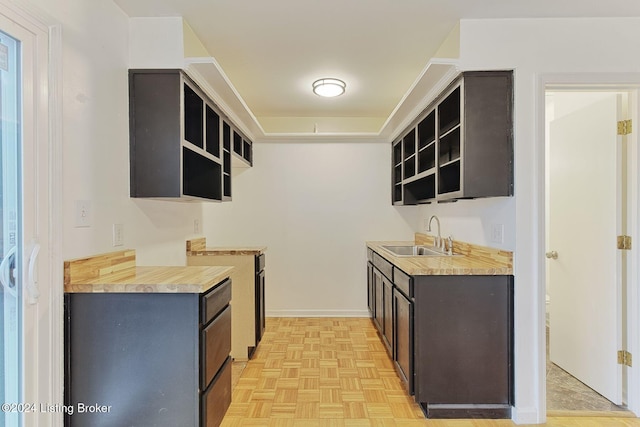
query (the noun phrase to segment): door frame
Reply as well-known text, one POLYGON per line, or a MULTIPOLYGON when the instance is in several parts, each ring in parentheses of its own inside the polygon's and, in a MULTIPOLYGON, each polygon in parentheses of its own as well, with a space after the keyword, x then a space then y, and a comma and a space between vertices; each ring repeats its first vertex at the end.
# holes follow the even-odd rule
MULTIPOLYGON (((640 74, 634 73, 563 73, 561 74, 542 74, 538 76, 536 91, 537 171, 538 201, 537 268, 539 275, 537 298, 538 324, 538 380, 540 384, 538 398, 541 416, 546 419, 546 326, 545 322, 546 300, 546 259, 544 255, 546 250, 545 181, 546 168, 545 155, 545 95, 547 90, 557 90, 568 89, 578 91, 589 91, 600 90, 628 92, 630 107, 629 116, 635 123, 639 123, 640 87, 640 74)), ((640 275, 638 255, 633 253, 628 257, 627 276, 627 302, 626 306, 627 348, 632 354, 640 355, 640 334, 639 321, 640 298, 639 283, 640 275)), ((628 173, 629 193, 628 205, 629 223, 629 233, 636 242, 640 235, 640 188, 638 184, 640 161, 640 151, 638 147, 638 124, 628 137, 629 145, 628 173)), ((628 410, 640 416, 640 369, 627 369, 626 381, 628 410)))
MULTIPOLYGON (((62 232, 62 41, 60 24, 44 13, 31 6, 10 0, 0 0, 0 14, 34 34, 34 53, 37 58, 34 68, 34 90, 32 97, 34 104, 34 123, 28 130, 33 136, 39 164, 44 166, 45 176, 38 171, 39 197, 47 200, 45 212, 39 212, 37 222, 46 224, 42 238, 41 265, 47 266, 38 268, 40 295, 40 303, 33 305, 25 304, 25 315, 32 317, 33 336, 30 344, 38 348, 29 365, 25 369, 25 388, 30 387, 30 392, 24 396, 30 403, 63 404, 64 360, 62 232)), ((33 413, 24 420, 26 426, 63 426, 63 413, 33 413)))

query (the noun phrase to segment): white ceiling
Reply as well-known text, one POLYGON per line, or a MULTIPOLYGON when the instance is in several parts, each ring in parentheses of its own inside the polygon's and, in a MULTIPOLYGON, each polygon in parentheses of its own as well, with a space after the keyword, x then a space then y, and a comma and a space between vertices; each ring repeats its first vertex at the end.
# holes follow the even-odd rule
POLYGON ((213 56, 257 123, 263 134, 295 133, 314 133, 313 122, 320 132, 341 132, 346 118, 357 126, 346 132, 378 133, 420 76, 425 67, 460 19, 551 17, 607 17, 640 16, 640 1, 632 0, 421 0, 114 0, 129 17, 157 17, 180 16, 186 20, 209 53, 213 56), (347 93, 337 98, 321 98, 311 92, 312 81, 323 77, 335 77, 347 82, 347 93))

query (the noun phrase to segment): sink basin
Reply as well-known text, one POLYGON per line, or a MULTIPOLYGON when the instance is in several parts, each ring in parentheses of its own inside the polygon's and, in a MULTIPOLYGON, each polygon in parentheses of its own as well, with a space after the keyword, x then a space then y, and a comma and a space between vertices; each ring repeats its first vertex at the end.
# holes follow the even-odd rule
POLYGON ((454 256, 447 253, 438 248, 434 247, 425 246, 419 245, 383 245, 382 248, 383 248, 391 253, 395 256, 402 257, 411 257, 434 256, 454 256))

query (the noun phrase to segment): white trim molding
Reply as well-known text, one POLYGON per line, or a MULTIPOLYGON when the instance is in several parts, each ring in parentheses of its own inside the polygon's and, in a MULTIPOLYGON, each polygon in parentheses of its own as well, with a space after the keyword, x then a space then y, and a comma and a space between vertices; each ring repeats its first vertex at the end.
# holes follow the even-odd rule
POLYGON ((353 132, 266 132, 258 120, 214 57, 187 57, 184 61, 184 70, 212 99, 216 104, 234 123, 242 131, 254 142, 271 141, 285 142, 292 140, 298 141, 303 140, 366 140, 372 142, 389 142, 404 130, 455 78, 459 73, 458 63, 456 59, 432 58, 428 63, 391 112, 377 132, 354 131, 353 132))

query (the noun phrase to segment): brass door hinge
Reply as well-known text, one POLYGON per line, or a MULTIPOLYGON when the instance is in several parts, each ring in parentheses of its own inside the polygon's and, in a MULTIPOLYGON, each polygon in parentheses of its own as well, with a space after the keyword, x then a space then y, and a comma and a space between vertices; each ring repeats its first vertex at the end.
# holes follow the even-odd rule
POLYGON ((631 236, 621 235, 622 236, 617 236, 617 249, 626 250, 630 250, 632 246, 632 243, 631 236))
POLYGON ((632 367, 632 354, 627 351, 623 350, 619 350, 621 351, 618 351, 618 364, 627 365, 625 366, 632 367))
POLYGON ((617 134, 620 135, 627 135, 631 133, 632 131, 632 121, 630 120, 623 120, 617 122, 617 134))

